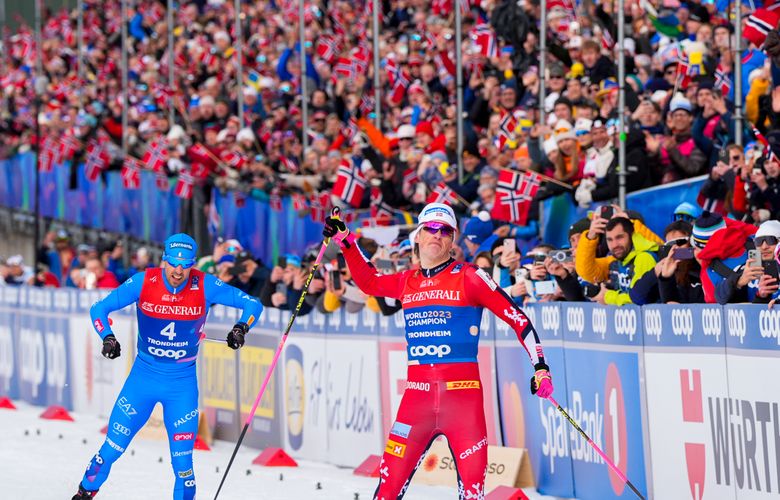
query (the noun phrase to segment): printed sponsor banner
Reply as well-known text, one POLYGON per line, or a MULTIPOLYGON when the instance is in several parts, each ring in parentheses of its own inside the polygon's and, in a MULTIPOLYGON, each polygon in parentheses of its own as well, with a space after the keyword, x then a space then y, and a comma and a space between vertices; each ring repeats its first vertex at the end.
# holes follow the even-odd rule
POLYGON ((70 356, 74 383, 72 386, 74 411, 86 412, 103 417, 108 417, 112 411, 116 398, 120 391, 135 358, 136 323, 133 317, 111 315, 113 322, 112 329, 123 350, 119 359, 110 360, 102 356, 102 343, 91 322, 87 311, 74 313, 68 321, 70 356))
POLYGON ((370 454, 381 454, 383 448, 379 393, 379 372, 376 362, 378 355, 378 340, 353 338, 349 339, 327 338, 326 343, 327 361, 325 393, 326 393, 326 419, 328 431, 328 461, 341 466, 357 466, 370 454))
MULTIPOLYGON (((18 349, 16 355, 16 363, 19 368, 19 393, 22 399, 32 404, 43 406, 60 405, 72 411, 71 383, 68 340, 68 321, 56 316, 42 315, 32 311, 19 313, 19 329, 15 338, 18 349)), ((46 302, 41 294, 33 293, 34 303, 46 302)))
MULTIPOLYGON (((635 306, 605 307, 589 304, 567 305, 561 305, 568 397, 567 412, 645 496, 647 491, 647 473, 644 454, 645 441, 642 408, 644 388, 640 384, 640 357, 642 344, 641 325, 641 309, 635 306)), ((563 435, 569 435, 569 439, 563 440, 560 454, 572 457, 576 497, 582 500, 616 498, 632 492, 627 487, 583 438, 561 417, 557 421, 563 435)))
POLYGON ((713 459, 716 478, 718 484, 731 485, 736 491, 736 499, 762 499, 780 493, 780 399, 777 389, 777 382, 780 378, 780 308, 769 309, 763 305, 724 306, 728 334, 727 338, 728 394, 710 395, 706 385, 702 390, 711 427, 714 438, 713 459))
MULTIPOLYGON (((256 399, 266 375, 271 368, 271 364, 278 345, 279 333, 255 327, 246 338, 246 344, 238 351, 239 357, 239 374, 238 383, 241 423, 243 425, 256 399)), ((280 394, 280 383, 279 366, 276 366, 257 408, 251 424, 251 433, 247 433, 245 440, 248 446, 259 448, 264 448, 270 446, 281 447, 283 442, 281 433, 282 427, 282 404, 280 394)), ((225 345, 222 349, 229 349, 225 345)))
POLYGON ((728 400, 728 392, 725 350, 726 340, 721 306, 692 304, 683 306, 659 305, 643 307, 645 348, 644 352, 650 444, 648 452, 651 456, 653 491, 655 498, 735 499, 733 486, 726 483, 723 467, 730 461, 730 456, 719 436, 728 425, 719 402, 728 400))
MULTIPOLYGON (((200 347, 201 356, 197 359, 200 402, 200 406, 206 417, 207 422, 213 436, 218 439, 237 440, 243 422, 239 422, 238 405, 238 379, 237 354, 224 343, 212 341, 204 341, 200 347)), ((217 321, 211 322, 211 315, 204 328, 204 332, 208 338, 221 339, 226 335, 225 327, 221 325, 217 321)), ((246 338, 250 338, 255 334, 254 329, 246 338)))
MULTIPOLYGON (((565 497, 575 497, 571 458, 566 441, 570 439, 568 424, 549 403, 530 393, 530 381, 534 371, 527 353, 518 340, 516 334, 500 321, 496 321, 496 339, 497 377, 499 392, 504 444, 511 447, 526 448, 535 476, 538 490, 544 494, 565 497)), ((564 358, 560 329, 561 309, 558 305, 542 305, 536 304, 523 309, 536 329, 544 349, 544 355, 552 374, 556 398, 561 405, 567 405, 567 391, 564 358)))
MULTIPOLYGON (((306 332, 300 334, 296 332, 295 336, 290 336, 285 344, 284 353, 277 370, 284 374, 284 419, 286 426, 285 448, 293 457, 319 461, 327 461, 328 437, 326 395, 326 338, 320 335, 310 335, 306 332)), ((360 454, 360 450, 355 449, 355 454, 360 454)))
MULTIPOLYGON (((18 315, 14 311, 16 307, 9 307, 4 305, 0 305, 0 395, 14 399, 19 398, 19 387, 17 357, 18 345, 17 338, 13 333, 18 330, 17 321, 18 315)), ((0 296, 2 296, 3 289, 14 288, 18 287, 0 287, 0 296)))

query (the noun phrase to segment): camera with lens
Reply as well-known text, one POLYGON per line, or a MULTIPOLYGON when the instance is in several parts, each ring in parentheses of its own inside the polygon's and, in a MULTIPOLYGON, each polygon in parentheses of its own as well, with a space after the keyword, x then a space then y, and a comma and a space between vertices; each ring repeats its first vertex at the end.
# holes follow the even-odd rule
POLYGON ((551 259, 555 262, 562 263, 571 262, 573 261, 573 257, 571 249, 562 249, 556 250, 551 252, 550 255, 551 259))

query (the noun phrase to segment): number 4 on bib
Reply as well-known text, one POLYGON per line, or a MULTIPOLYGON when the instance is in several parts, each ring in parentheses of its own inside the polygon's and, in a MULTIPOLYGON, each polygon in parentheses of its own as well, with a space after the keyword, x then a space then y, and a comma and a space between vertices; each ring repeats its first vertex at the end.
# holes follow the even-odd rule
POLYGON ((163 336, 167 337, 169 341, 173 341, 176 335, 176 333, 174 330, 175 326, 175 322, 170 322, 167 326, 160 331, 160 335, 163 336))

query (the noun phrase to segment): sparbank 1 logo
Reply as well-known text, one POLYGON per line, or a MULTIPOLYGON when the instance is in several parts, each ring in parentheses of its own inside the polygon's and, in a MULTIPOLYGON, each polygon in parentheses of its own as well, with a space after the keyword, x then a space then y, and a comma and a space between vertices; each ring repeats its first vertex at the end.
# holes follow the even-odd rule
POLYGON ((660 342, 661 334, 662 336, 663 323, 660 310, 656 309, 644 309, 644 321, 645 335, 649 337, 655 337, 656 342, 660 342))
POLYGON ((693 315, 691 309, 680 309, 674 308, 671 313, 672 331, 675 336, 681 336, 685 337, 690 344, 693 333, 693 315))

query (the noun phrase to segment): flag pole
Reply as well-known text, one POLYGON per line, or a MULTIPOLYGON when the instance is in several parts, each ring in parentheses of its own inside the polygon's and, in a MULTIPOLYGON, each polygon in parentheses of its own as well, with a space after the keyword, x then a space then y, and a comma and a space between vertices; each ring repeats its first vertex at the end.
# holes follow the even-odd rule
POLYGON ((175 105, 174 105, 176 90, 174 72, 174 49, 174 26, 173 15, 174 5, 173 0, 167 0, 167 15, 168 63, 168 85, 170 93, 168 107, 168 112, 169 128, 173 126, 175 122, 175 105))
POLYGON ((245 127, 244 116, 244 110, 243 87, 244 83, 243 72, 243 60, 242 62, 243 48, 242 23, 241 16, 241 0, 235 0, 234 5, 235 14, 234 27, 236 37, 236 41, 235 45, 237 61, 237 96, 238 116, 241 128, 245 127))
POLYGON ((734 58, 734 104, 735 110, 734 114, 735 128, 735 144, 739 146, 743 145, 743 122, 744 120, 742 108, 743 104, 742 93, 742 46, 743 48, 742 36, 743 32, 742 27, 742 0, 735 0, 736 14, 735 22, 736 36, 736 44, 734 58))
POLYGON ((379 38, 380 34, 379 25, 379 12, 382 8, 382 4, 381 0, 373 0, 372 16, 373 28, 372 27, 373 42, 374 86, 374 108, 375 118, 374 116, 375 127, 380 131, 382 130, 381 99, 382 95, 380 77, 380 47, 379 38))
MULTIPOLYGON (((546 90, 545 81, 547 44, 546 40, 547 36, 547 0, 541 0, 541 14, 540 37, 539 76, 538 74, 539 86, 539 125, 546 125, 546 112, 545 108, 546 90)), ((545 137, 542 136, 539 140, 544 141, 545 137)))
POLYGON ((301 98, 302 118, 302 142, 301 167, 302 167, 308 145, 308 106, 307 75, 306 55, 305 44, 305 21, 304 17, 305 11, 305 7, 304 0, 299 0, 299 47, 300 69, 301 98))
POLYGON ((619 197, 619 205, 624 211, 626 208, 626 144, 625 101, 625 52, 624 48, 625 34, 625 0, 618 0, 618 103, 619 133, 619 142, 618 173, 619 187, 618 191, 619 197))
POLYGON ((463 169, 462 156, 464 147, 463 124, 463 65, 462 42, 462 14, 460 6, 460 1, 454 1, 453 4, 455 12, 455 37, 456 41, 455 45, 456 65, 456 139, 458 180, 462 185, 464 174, 463 169))

